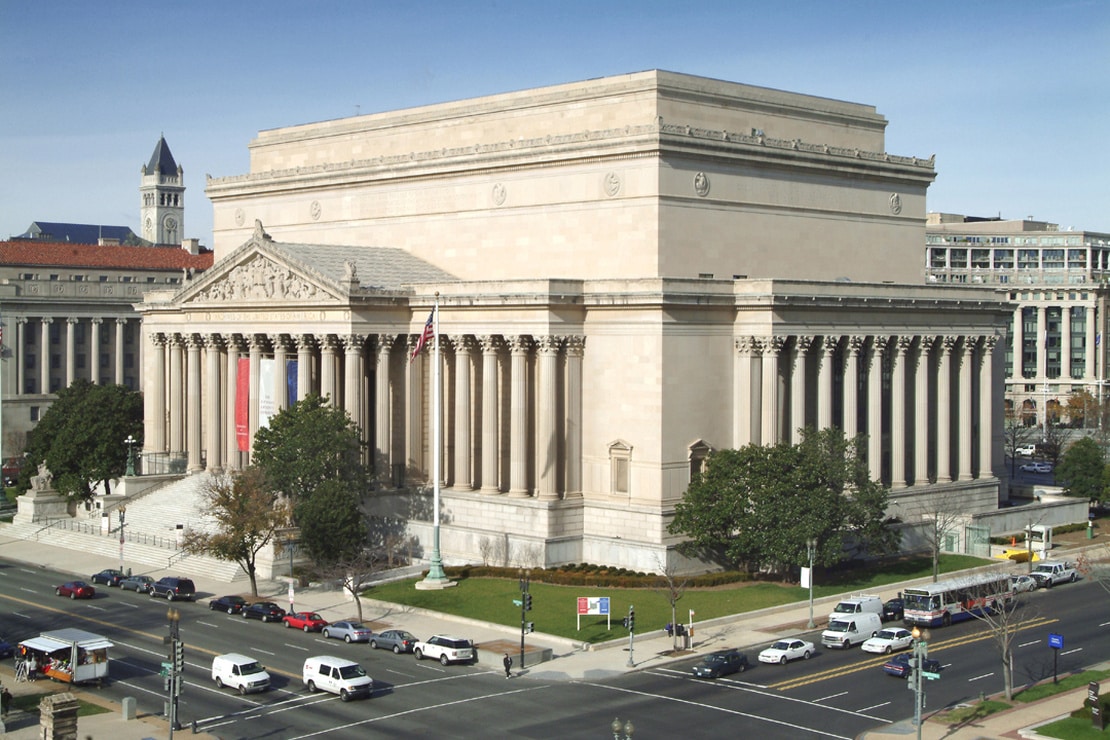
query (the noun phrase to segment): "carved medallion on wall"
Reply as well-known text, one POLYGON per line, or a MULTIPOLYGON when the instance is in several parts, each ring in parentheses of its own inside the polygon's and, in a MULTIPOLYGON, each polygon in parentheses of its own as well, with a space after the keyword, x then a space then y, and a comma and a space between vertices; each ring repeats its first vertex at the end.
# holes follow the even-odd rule
POLYGON ((235 212, 234 217, 235 222, 237 226, 242 226, 245 221, 245 213, 242 208, 238 208, 235 212))
POLYGON ((313 221, 319 220, 322 212, 322 206, 318 200, 314 200, 310 205, 310 215, 313 221))
POLYGON ((620 193, 622 185, 621 177, 616 172, 610 172, 605 175, 603 184, 605 193, 610 197, 614 197, 620 193))
POLYGON ((710 184, 709 179, 704 172, 699 172, 694 176, 693 183, 694 189, 697 195, 704 198, 710 192, 710 184))
POLYGON ((902 201, 900 195, 897 193, 892 193, 889 198, 890 208, 892 214, 897 215, 901 213, 902 209, 902 201))
POLYGON ((503 205, 507 196, 507 191, 505 185, 498 183, 492 187, 492 199, 495 205, 503 205))

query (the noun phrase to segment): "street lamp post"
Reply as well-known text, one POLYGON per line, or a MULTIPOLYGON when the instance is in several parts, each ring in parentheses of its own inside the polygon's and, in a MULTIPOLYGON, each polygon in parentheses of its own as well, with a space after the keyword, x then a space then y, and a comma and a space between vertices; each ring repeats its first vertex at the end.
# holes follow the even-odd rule
POLYGON ((173 740, 173 732, 180 729, 180 724, 178 720, 178 699, 181 689, 184 650, 180 639, 179 628, 180 614, 178 610, 172 607, 167 610, 169 633, 167 641, 170 645, 169 664, 168 675, 166 685, 170 698, 166 704, 166 712, 169 723, 169 740, 173 740))
POLYGON ((1047 397, 1049 388, 1048 383, 1044 383, 1042 387, 1042 400, 1043 404, 1042 415, 1042 442, 1047 443, 1047 434, 1048 412, 1047 397))
POLYGON ((119 549, 120 571, 124 573, 124 551, 125 535, 124 531, 126 507, 121 505, 118 509, 119 531, 119 549))
POLYGON ((635 728, 631 720, 628 720, 622 724, 619 718, 614 718, 610 726, 613 736, 613 740, 632 740, 632 736, 635 728), (624 732, 623 737, 621 734, 622 728, 624 732))
POLYGON ((135 476, 135 466, 134 447, 137 443, 137 442, 132 435, 129 435, 124 441, 128 448, 128 453, 126 473, 127 476, 131 477, 135 476))
POLYGON ((914 693, 914 722, 916 729, 916 740, 922 740, 922 717, 924 701, 923 680, 924 664, 928 654, 928 641, 931 636, 929 629, 922 630, 916 625, 911 632, 914 640, 910 679, 912 689, 914 693))
POLYGON ((817 542, 816 538, 810 538, 806 541, 809 566, 809 616, 807 628, 812 629, 815 627, 813 612, 814 594, 813 595, 814 575, 813 571, 817 542))

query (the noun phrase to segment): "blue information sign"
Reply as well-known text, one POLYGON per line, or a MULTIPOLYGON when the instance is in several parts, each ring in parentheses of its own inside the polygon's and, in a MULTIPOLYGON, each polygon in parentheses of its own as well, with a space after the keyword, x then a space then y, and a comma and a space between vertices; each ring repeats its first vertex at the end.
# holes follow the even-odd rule
POLYGON ((1050 633, 1048 639, 1049 647, 1056 649, 1062 649, 1064 646, 1064 639, 1063 635, 1056 633, 1050 633))
POLYGON ((609 597, 599 597, 599 613, 606 615, 610 613, 610 608, 609 604, 610 600, 609 597))

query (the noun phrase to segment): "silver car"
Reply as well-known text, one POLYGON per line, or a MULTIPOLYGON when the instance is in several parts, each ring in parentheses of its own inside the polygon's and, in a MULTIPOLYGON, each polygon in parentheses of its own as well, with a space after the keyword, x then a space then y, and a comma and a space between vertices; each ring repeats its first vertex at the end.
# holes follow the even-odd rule
POLYGON ((359 622, 344 620, 331 623, 322 629, 322 636, 325 638, 332 638, 343 639, 346 643, 357 642, 369 642, 373 635, 372 630, 359 622))
POLYGON ((417 639, 413 634, 404 630, 392 629, 384 631, 373 636, 370 641, 371 648, 376 649, 391 649, 396 654, 412 652, 417 639))
POLYGON ((155 579, 148 575, 133 575, 125 578, 120 581, 119 586, 120 590, 133 590, 138 593, 148 593, 155 579))

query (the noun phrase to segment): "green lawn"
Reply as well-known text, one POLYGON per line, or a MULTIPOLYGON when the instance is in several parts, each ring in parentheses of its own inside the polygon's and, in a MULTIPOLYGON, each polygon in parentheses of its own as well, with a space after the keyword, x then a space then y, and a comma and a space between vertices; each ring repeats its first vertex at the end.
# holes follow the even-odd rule
MULTIPOLYGON (((530 588, 533 598, 533 608, 525 619, 534 622, 537 631, 587 642, 600 642, 628 636, 621 623, 630 606, 635 607, 637 633, 660 631, 672 618, 667 592, 662 589, 631 589, 557 586, 533 582, 530 588), (609 597, 612 621, 609 629, 603 616, 583 616, 580 630, 576 628, 578 597, 609 597)), ((463 616, 509 626, 519 626, 521 613, 513 601, 520 598, 518 579, 467 578, 460 581, 457 586, 440 591, 421 591, 414 588, 415 579, 376 586, 362 593, 365 597, 463 616)), ((753 611, 768 607, 807 601, 809 592, 797 586, 759 582, 736 586, 702 590, 687 589, 676 605, 678 621, 687 622, 689 609, 695 611, 695 630, 698 621, 753 611)), ((928 559, 915 559, 873 571, 858 569, 825 578, 835 581, 835 585, 815 585, 814 598, 852 591, 866 591, 910 579, 926 576, 931 572, 928 559)), ((944 555, 941 559, 942 572, 948 572, 983 564, 982 559, 959 555, 944 555)), ((814 616, 818 619, 823 616, 818 606, 814 616)))

